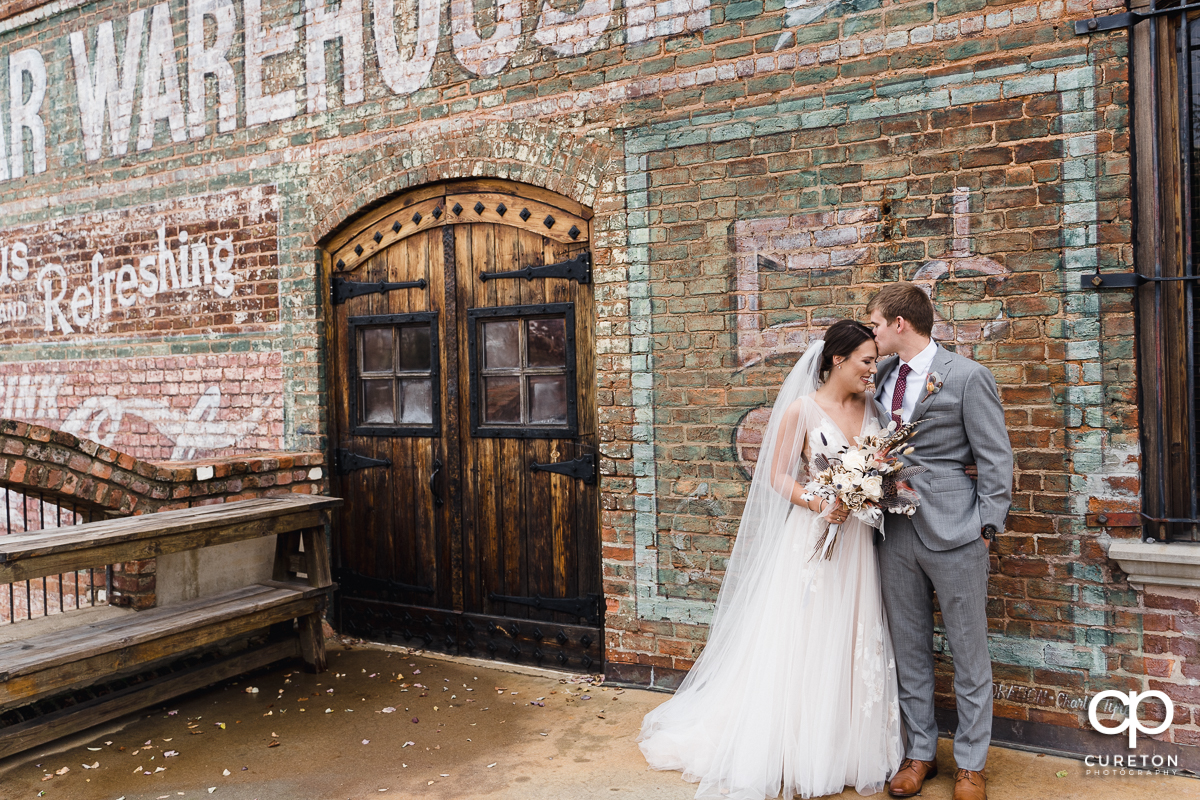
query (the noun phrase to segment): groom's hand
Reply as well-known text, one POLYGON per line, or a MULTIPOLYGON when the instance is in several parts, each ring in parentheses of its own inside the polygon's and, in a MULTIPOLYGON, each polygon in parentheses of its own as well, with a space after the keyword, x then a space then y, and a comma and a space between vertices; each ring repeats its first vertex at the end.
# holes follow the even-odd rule
POLYGON ((976 464, 972 463, 965 466, 964 469, 965 474, 973 480, 977 480, 978 476, 978 470, 976 464))

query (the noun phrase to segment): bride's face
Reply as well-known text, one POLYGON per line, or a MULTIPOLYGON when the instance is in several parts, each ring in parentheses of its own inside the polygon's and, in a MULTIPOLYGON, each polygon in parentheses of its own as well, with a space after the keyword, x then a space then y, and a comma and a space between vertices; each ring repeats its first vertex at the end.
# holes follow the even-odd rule
POLYGON ((873 388, 878 354, 876 343, 872 340, 868 339, 861 344, 833 371, 838 382, 848 391, 859 393, 873 388))

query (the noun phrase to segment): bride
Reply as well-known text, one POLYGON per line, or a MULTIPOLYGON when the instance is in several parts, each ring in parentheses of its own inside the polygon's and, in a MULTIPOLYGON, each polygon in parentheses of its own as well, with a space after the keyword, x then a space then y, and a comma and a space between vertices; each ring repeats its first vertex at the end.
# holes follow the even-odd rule
POLYGON ((836 794, 851 785, 862 795, 879 792, 901 763, 902 751, 895 665, 882 603, 873 531, 839 504, 803 499, 809 464, 816 453, 829 454, 880 427, 869 392, 878 352, 870 329, 854 321, 840 320, 809 348, 785 381, 773 409, 711 625, 707 645, 675 695, 646 716, 638 741, 651 768, 682 771, 684 779, 700 783, 695 797, 739 800, 836 794), (831 560, 812 558, 818 540, 829 523, 843 523, 831 560))

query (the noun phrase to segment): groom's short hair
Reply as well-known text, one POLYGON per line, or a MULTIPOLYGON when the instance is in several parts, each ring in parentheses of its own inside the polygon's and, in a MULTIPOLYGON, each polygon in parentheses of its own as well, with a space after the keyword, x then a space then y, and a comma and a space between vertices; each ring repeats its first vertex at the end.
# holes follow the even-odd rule
POLYGON ((902 317, 910 323, 915 331, 925 336, 930 336, 932 331, 934 312, 932 301, 922 289, 910 282, 898 282, 886 286, 873 296, 866 307, 868 315, 878 310, 885 319, 889 321, 902 317))

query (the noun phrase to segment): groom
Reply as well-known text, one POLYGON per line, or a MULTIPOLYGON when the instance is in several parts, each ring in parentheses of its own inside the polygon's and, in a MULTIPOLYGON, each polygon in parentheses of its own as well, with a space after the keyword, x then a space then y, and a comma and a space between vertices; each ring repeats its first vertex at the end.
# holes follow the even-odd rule
POLYGON ((937 775, 936 753, 938 730, 934 715, 933 594, 936 590, 953 660, 958 725, 954 740, 956 774, 953 800, 986 800, 983 771, 990 742, 992 719, 992 678, 986 609, 990 541, 1003 526, 1011 502, 1013 457, 995 379, 989 370, 932 342, 933 306, 927 294, 914 284, 903 282, 886 286, 867 306, 881 358, 877 367, 875 398, 882 414, 900 422, 921 421, 907 462, 929 469, 910 481, 922 501, 914 516, 890 515, 879 551, 882 590, 897 662, 901 714, 907 734, 905 759, 888 786, 893 798, 918 795, 924 781, 937 775), (974 482, 963 469, 975 462, 979 476, 974 482))

